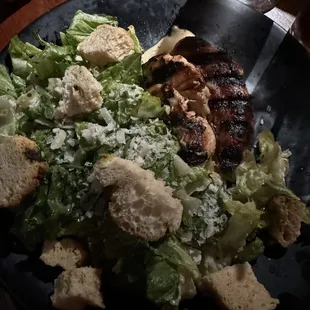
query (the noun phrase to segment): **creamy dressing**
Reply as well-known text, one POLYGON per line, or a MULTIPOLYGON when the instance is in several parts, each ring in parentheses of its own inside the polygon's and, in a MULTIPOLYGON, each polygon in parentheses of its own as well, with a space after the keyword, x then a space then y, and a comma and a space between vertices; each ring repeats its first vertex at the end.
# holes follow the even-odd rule
POLYGON ((176 43, 186 37, 191 37, 196 36, 190 31, 185 29, 181 29, 177 26, 173 26, 172 29, 171 34, 163 38, 156 44, 145 52, 142 56, 142 63, 146 63, 149 59, 160 54, 166 53, 170 53, 174 47, 176 43))

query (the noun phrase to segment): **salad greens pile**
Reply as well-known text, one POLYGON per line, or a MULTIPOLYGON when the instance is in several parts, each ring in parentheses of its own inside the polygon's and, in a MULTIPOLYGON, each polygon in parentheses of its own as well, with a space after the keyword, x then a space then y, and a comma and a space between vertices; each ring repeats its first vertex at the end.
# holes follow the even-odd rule
POLYGON ((281 194, 298 199, 286 186, 285 177, 289 168, 288 159, 291 153, 282 150, 269 130, 258 135, 259 158, 249 151, 244 160, 232 175, 229 182, 216 171, 214 162, 210 160, 200 167, 190 167, 178 156, 179 144, 177 140, 162 120, 165 111, 159 99, 151 95, 143 89, 143 81, 141 59, 142 49, 132 26, 129 31, 135 43, 135 51, 120 62, 101 67, 95 66, 76 54, 76 46, 102 24, 118 25, 117 18, 105 15, 90 15, 78 10, 68 30, 61 34, 61 46, 46 42, 36 35, 40 48, 20 40, 16 35, 11 41, 9 48, 13 68, 10 74, 4 66, 0 65, 0 142, 15 134, 27 136, 36 142, 49 166, 47 175, 32 197, 16 209, 16 220, 13 230, 31 251, 44 240, 52 240, 64 236, 74 236, 88 243, 94 266, 105 267, 106 261, 113 262, 113 273, 121 280, 120 285, 134 285, 152 301, 165 307, 176 307, 182 298, 192 298, 195 294, 199 279, 208 273, 236 262, 251 261, 264 252, 264 242, 260 238, 260 232, 269 226, 267 203, 274 195, 281 194), (103 195, 90 180, 93 165, 103 154, 113 154, 138 163, 142 168, 152 170, 157 178, 161 178, 174 189, 174 196, 181 200, 184 209, 181 227, 176 233, 156 242, 147 242, 120 230, 107 213, 108 195, 103 195), (84 65, 102 86, 103 103, 100 109, 65 123, 56 120, 54 114, 62 94, 62 78, 67 68, 73 65, 84 65))

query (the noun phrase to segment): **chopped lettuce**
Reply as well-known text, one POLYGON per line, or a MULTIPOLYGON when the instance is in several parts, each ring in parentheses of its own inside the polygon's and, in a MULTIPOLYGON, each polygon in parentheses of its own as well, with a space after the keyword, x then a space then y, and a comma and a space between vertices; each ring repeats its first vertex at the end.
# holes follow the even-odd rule
POLYGON ((94 123, 80 122, 82 123, 75 123, 75 128, 76 132, 79 142, 81 148, 83 152, 87 152, 96 150, 100 148, 100 153, 114 153, 118 151, 117 153, 120 157, 122 154, 122 149, 124 149, 126 142, 125 134, 125 130, 116 126, 112 122, 106 126, 102 126, 94 123))
POLYGON ((17 96, 17 94, 14 85, 6 68, 4 65, 0 65, 0 96, 5 96, 3 95, 10 96, 16 98, 17 96))
MULTIPOLYGON (((184 243, 194 244, 196 246, 201 246, 211 237, 224 229, 227 220, 222 203, 223 198, 227 198, 227 195, 225 185, 216 173, 211 173, 209 177, 205 180, 208 180, 208 184, 205 190, 196 195, 196 197, 190 197, 186 199, 193 203, 193 199, 198 199, 197 203, 187 204, 185 198, 187 197, 180 197, 184 208, 183 213, 183 221, 181 230, 179 232, 179 236, 184 243)), ((178 197, 179 191, 174 194, 178 197)))
POLYGON ((283 194, 298 199, 287 187, 285 183, 285 177, 288 171, 288 157, 291 155, 289 151, 282 152, 280 145, 275 141, 271 131, 264 131, 258 135, 260 154, 259 163, 257 163, 252 153, 248 152, 246 154, 243 162, 236 168, 236 185, 232 190, 234 198, 244 202, 250 200, 248 199, 254 200, 258 208, 263 208, 274 195, 283 194))
POLYGON ((77 152, 78 145, 78 141, 73 130, 65 130, 58 128, 54 128, 52 129, 36 130, 31 134, 30 138, 36 142, 40 149, 42 154, 42 158, 50 164, 71 164, 75 163, 78 164, 76 156, 77 152))
POLYGON ((80 10, 78 10, 75 14, 71 23, 69 27, 65 33, 60 33, 63 45, 70 45, 75 47, 94 31, 99 25, 105 24, 109 24, 113 26, 118 26, 117 18, 115 17, 103 14, 87 14, 80 10))
POLYGON ((189 253, 181 244, 175 237, 170 237, 162 243, 159 246, 155 251, 155 254, 166 260, 171 264, 177 268, 182 270, 186 270, 194 279, 198 279, 200 275, 199 271, 195 263, 189 253))
POLYGON ((47 77, 62 77, 67 67, 73 64, 74 62, 75 49, 71 46, 58 46, 54 44, 41 41, 39 42, 44 45, 42 50, 28 43, 24 43, 16 36, 12 38, 10 45, 9 51, 12 61, 13 69, 13 73, 27 80, 31 84, 46 84, 47 77))
POLYGON ((125 58, 120 62, 102 71, 96 78, 103 86, 106 84, 114 82, 128 84, 133 84, 140 85, 142 81, 142 75, 141 54, 133 53, 125 58))
POLYGON ((59 77, 63 77, 65 71, 69 66, 74 64, 75 62, 73 58, 75 54, 75 49, 70 46, 59 46, 49 43, 47 43, 42 51, 31 58, 30 63, 33 66, 35 74, 35 79, 38 79, 40 81, 45 81, 52 76, 54 78, 59 77))
POLYGON ((258 216, 262 215, 263 212, 257 209, 255 203, 253 202, 248 202, 244 203, 244 204, 239 201, 233 200, 225 200, 224 202, 224 206, 228 213, 229 213, 232 215, 233 215, 238 212, 245 212, 243 211, 254 213, 258 216))
POLYGON ((17 94, 20 95, 21 95, 21 94, 26 88, 26 81, 22 78, 21 77, 16 75, 12 73, 11 76, 12 82, 15 88, 17 94))
POLYGON ((156 177, 160 176, 163 170, 170 162, 172 156, 178 152, 179 148, 179 143, 167 127, 162 121, 157 119, 153 120, 150 120, 144 123, 142 122, 138 122, 127 130, 126 131, 126 137, 128 137, 127 143, 124 154, 124 158, 138 163, 143 168, 152 170, 155 174, 156 177))
POLYGON ((32 121, 37 119, 44 118, 48 120, 52 120, 54 116, 55 106, 54 98, 43 88, 39 86, 36 86, 28 88, 26 93, 22 94, 17 100, 17 109, 24 112, 32 121))
MULTIPOLYGON (((65 232, 67 227, 73 223, 82 221, 82 212, 79 208, 81 198, 87 190, 89 185, 86 181, 90 173, 89 168, 85 167, 74 168, 70 167, 66 168, 62 166, 52 166, 49 170, 46 179, 39 187, 34 195, 34 202, 25 210, 16 215, 16 221, 12 231, 19 236, 27 247, 31 249, 37 244, 45 240, 54 240, 65 232)), ((78 236, 78 230, 74 232, 78 236)))
POLYGON ((233 257, 237 254, 238 250, 242 249, 246 244, 246 240, 249 235, 258 225, 262 212, 257 210, 254 202, 250 202, 242 205, 241 203, 229 202, 226 201, 224 205, 229 206, 229 210, 233 213, 228 222, 228 226, 224 232, 223 236, 219 240, 219 245, 221 250, 225 255, 229 255, 233 257))
POLYGON ((246 245, 242 251, 238 253, 234 259, 233 258, 233 263, 239 263, 250 262, 257 258, 259 256, 263 254, 265 248, 262 240, 258 238, 255 239, 255 240, 246 245))
POLYGON ((142 88, 136 85, 131 85, 119 83, 110 83, 104 87, 103 93, 104 105, 111 113, 114 120, 121 126, 125 126, 132 122, 133 118, 139 119, 143 119, 154 118, 159 117, 163 112, 163 108, 161 105, 160 99, 151 95, 142 88))
POLYGON ((200 273, 195 263, 189 254, 188 250, 182 246, 176 238, 172 237, 160 244, 158 248, 154 249, 154 254, 153 259, 148 264, 146 280, 146 285, 147 297, 155 303, 163 305, 164 307, 171 306, 177 307, 180 301, 184 297, 193 297, 196 293, 195 285, 194 282, 198 280, 200 276, 200 273))
POLYGON ((142 46, 141 46, 138 38, 137 38, 134 26, 130 25, 128 28, 128 30, 129 34, 134 42, 134 49, 136 53, 142 53, 143 51, 143 50, 142 46))
POLYGON ((27 78, 33 70, 33 68, 30 62, 31 58, 36 55, 42 52, 42 50, 27 42, 25 43, 21 41, 17 35, 11 39, 9 47, 9 53, 11 57, 13 69, 14 74, 23 78, 27 78))
POLYGON ((147 298, 157 304, 174 303, 179 297, 179 290, 180 276, 176 269, 171 266, 167 261, 163 260, 158 260, 151 265, 147 271, 146 288, 146 292, 147 298))
POLYGON ((5 96, 0 96, 0 137, 6 136, 10 136, 15 134, 16 127, 14 118, 14 114, 13 101, 9 98, 5 96))
POLYGON ((272 176, 272 183, 280 185, 285 186, 285 176, 287 175, 289 168, 289 163, 288 158, 291 152, 287 151, 282 152, 280 145, 275 141, 274 137, 270 131, 263 131, 258 135, 260 154, 260 162, 261 166, 265 169, 266 173, 272 176))
POLYGON ((243 196, 248 197, 254 193, 271 178, 264 170, 261 166, 256 163, 254 155, 248 151, 245 156, 244 161, 237 167, 236 172, 236 187, 239 194, 243 196))

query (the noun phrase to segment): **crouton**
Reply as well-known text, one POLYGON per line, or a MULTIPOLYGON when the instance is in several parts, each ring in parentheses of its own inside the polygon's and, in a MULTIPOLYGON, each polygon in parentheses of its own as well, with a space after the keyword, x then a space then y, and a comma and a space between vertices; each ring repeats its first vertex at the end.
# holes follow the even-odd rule
POLYGON ((115 62, 120 61, 130 54, 134 51, 134 42, 130 35, 126 30, 122 28, 109 25, 105 24, 100 26, 93 32, 82 42, 77 46, 77 52, 87 60, 92 63, 101 66, 111 62, 115 62))
POLYGON ((204 278, 201 289, 205 292, 212 292, 217 298, 219 305, 228 310, 270 310, 275 309, 279 301, 271 297, 269 293, 262 284, 259 283, 249 263, 242 264, 226 267, 219 271, 212 273, 204 278))
POLYGON ((80 268, 74 269, 62 272, 54 283, 54 293, 51 297, 52 304, 55 308, 65 310, 81 310, 88 306, 92 306, 104 308, 103 298, 100 290, 101 286, 101 275, 102 273, 100 269, 96 269, 89 267, 82 267, 80 268))
POLYGON ((179 200, 173 198, 172 194, 173 190, 169 187, 161 180, 155 180, 153 172, 142 169, 139 165, 131 161, 112 156, 107 158, 97 161, 94 168, 94 176, 100 182, 103 187, 109 186, 113 186, 111 200, 109 206, 109 211, 112 218, 120 228, 130 234, 135 235, 149 241, 155 241, 162 237, 168 232, 175 232, 180 226, 182 217, 183 207, 179 200))
POLYGON ((87 258, 87 253, 81 245, 80 243, 73 239, 69 238, 65 238, 59 241, 45 241, 43 246, 42 253, 40 259, 46 264, 54 267, 56 266, 60 266, 66 270, 68 270, 79 267, 85 265, 87 258))
POLYGON ((72 117, 80 114, 89 113, 100 108, 102 104, 103 100, 100 94, 102 87, 100 83, 95 79, 91 73, 86 67, 77 65, 72 66, 68 67, 62 80, 62 94, 61 99, 57 108, 55 112, 55 119, 61 119, 67 117, 72 117))
POLYGON ((275 195, 272 199, 267 206, 268 214, 268 218, 270 221, 269 232, 283 247, 287 247, 296 241, 297 237, 300 235, 300 231, 303 213, 305 209, 305 204, 298 200, 289 197, 284 195, 275 195))
POLYGON ((19 205, 27 196, 33 192, 40 183, 44 176, 48 168, 48 164, 41 161, 41 154, 39 149, 35 142, 23 136, 16 136, 14 137, 5 139, 0 145, 0 207, 13 207, 19 205))

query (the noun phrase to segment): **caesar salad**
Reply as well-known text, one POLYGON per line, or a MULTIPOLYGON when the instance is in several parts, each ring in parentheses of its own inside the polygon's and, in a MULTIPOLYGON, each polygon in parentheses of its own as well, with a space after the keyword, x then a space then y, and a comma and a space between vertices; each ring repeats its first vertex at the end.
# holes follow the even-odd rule
POLYGON ((101 289, 106 279, 114 278, 113 284, 118 291, 126 290, 147 299, 160 309, 177 309, 182 299, 192 299, 198 292, 213 296, 224 309, 274 309, 278 303, 257 280, 249 263, 256 259, 270 242, 286 247, 295 242, 300 233, 301 222, 310 223, 309 214, 304 203, 286 186, 285 179, 289 169, 290 151, 281 149, 270 130, 258 133, 256 152, 249 150, 253 140, 253 115, 248 92, 242 78, 243 70, 227 53, 186 31, 173 28, 177 40, 172 35, 145 54, 132 27, 120 28, 116 17, 77 11, 68 29, 60 33, 61 45, 45 41, 35 32, 38 47, 13 36, 9 48, 12 65, 10 72, 3 64, 0 68, 0 208, 10 208, 15 219, 11 232, 21 240, 30 254, 40 248, 40 258, 46 265, 62 267, 63 271, 55 281, 51 301, 54 307, 66 310, 84 309, 87 305, 105 308, 105 292, 101 289))

